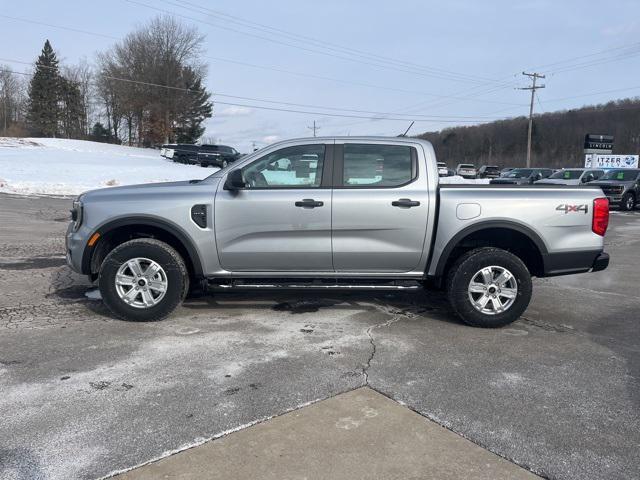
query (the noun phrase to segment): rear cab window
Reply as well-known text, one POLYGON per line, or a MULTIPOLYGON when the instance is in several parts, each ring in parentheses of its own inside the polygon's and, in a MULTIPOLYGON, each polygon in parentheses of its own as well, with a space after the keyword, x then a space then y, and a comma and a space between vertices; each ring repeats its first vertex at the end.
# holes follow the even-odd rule
POLYGON ((386 188, 399 187, 410 183, 416 179, 418 166, 416 149, 412 146, 375 144, 356 144, 346 143, 343 147, 343 161, 341 178, 337 186, 344 188, 386 188))

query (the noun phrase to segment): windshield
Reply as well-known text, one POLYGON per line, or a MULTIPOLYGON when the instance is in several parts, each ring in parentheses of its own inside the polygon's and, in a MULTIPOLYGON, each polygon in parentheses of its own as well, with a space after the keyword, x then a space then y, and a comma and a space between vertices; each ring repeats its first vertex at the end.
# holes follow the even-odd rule
POLYGON ((584 170, 562 170, 557 172, 556 172, 549 177, 551 179, 556 179, 575 180, 580 178, 584 170))
POLYGON ((506 178, 526 178, 530 176, 533 170, 529 169, 515 169, 508 172, 503 175, 506 178))
POLYGON ((611 170, 604 174, 599 180, 612 180, 627 181, 631 181, 635 180, 638 175, 638 170, 611 170))
POLYGON ((496 166, 488 166, 486 167, 485 168, 485 172, 492 171, 490 172, 495 172, 499 171, 499 168, 496 166))

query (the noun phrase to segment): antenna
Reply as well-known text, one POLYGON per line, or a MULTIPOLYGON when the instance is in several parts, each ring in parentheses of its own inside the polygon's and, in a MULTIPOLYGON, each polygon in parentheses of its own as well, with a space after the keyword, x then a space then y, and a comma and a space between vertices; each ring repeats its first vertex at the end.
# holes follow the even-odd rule
POLYGON ((404 133, 400 134, 399 137, 405 137, 409 131, 412 127, 415 122, 413 120, 407 129, 406 129, 404 133))

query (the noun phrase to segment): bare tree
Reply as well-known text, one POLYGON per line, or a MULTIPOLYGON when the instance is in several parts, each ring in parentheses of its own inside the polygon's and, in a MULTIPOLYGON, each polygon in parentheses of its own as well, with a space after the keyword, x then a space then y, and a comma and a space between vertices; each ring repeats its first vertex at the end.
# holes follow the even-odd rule
POLYGON ((82 103, 82 118, 80 119, 82 132, 86 135, 90 134, 93 122, 95 119, 95 107, 94 100, 96 93, 96 89, 93 82, 94 78, 93 69, 86 59, 82 58, 76 65, 62 67, 62 75, 68 80, 72 81, 78 86, 82 103))
POLYGON ((15 134, 18 130, 23 130, 24 116, 27 98, 26 91, 27 86, 24 78, 21 76, 12 72, 8 66, 0 65, 0 126, 3 135, 15 134))
POLYGON ((201 85, 207 67, 200 61, 204 37, 193 27, 187 26, 168 16, 158 16, 146 25, 131 33, 109 50, 98 57, 98 83, 101 97, 107 112, 108 124, 116 136, 119 132, 120 122, 124 119, 128 141, 141 146, 167 142, 176 136, 177 129, 184 124, 184 116, 189 109, 196 111, 200 122, 211 116, 211 105, 209 96, 201 85), (197 95, 205 109, 193 109, 192 85, 198 85, 197 95))

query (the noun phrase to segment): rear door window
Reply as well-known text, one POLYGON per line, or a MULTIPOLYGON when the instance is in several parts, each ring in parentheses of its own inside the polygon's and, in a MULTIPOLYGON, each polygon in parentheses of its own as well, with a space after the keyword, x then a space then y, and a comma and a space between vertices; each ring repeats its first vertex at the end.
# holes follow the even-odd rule
POLYGON ((417 153, 413 147, 400 145, 352 144, 344 144, 342 186, 349 188, 381 188, 398 187, 409 183, 417 177, 417 153))

